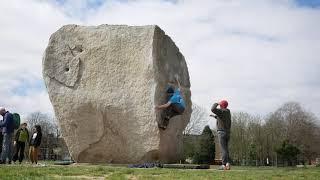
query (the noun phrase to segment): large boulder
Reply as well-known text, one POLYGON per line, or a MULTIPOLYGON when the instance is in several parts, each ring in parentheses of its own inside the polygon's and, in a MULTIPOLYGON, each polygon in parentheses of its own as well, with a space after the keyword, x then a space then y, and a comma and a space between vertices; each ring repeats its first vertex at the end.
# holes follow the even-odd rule
POLYGON ((139 26, 111 25, 89 26, 65 25, 51 36, 43 58, 43 75, 49 95, 52 104, 64 138, 71 154, 76 162, 138 163, 159 161, 168 163, 175 162, 181 158, 182 152, 182 133, 189 121, 191 113, 190 85, 187 65, 183 56, 172 40, 157 26, 139 26), (187 105, 185 113, 171 119, 168 128, 164 130, 159 129, 157 123, 160 119, 160 112, 155 110, 155 106, 166 102, 166 96, 165 91, 168 84, 174 84, 175 75, 179 77, 182 87, 183 96, 187 105))

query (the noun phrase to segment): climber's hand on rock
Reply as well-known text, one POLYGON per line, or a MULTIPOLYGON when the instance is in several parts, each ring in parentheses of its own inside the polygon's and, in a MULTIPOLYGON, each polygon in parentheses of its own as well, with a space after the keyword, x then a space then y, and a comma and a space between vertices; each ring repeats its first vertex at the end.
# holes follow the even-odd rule
POLYGON ((176 73, 175 78, 176 79, 174 80, 179 81, 179 77, 176 73))

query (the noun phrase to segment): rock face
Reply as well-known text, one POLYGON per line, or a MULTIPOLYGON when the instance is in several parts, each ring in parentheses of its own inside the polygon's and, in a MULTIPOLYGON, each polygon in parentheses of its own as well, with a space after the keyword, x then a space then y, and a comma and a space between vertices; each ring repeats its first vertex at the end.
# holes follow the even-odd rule
POLYGON ((171 39, 157 26, 138 26, 110 25, 90 26, 66 25, 53 34, 46 49, 43 60, 43 75, 50 98, 63 135, 73 159, 78 162, 137 163, 159 161, 169 163, 178 161, 182 154, 182 132, 188 123, 191 115, 191 96, 188 70, 184 57, 171 39), (159 129, 157 123, 160 118, 160 113, 154 109, 155 106, 166 102, 165 90, 168 84, 173 83, 175 75, 179 77, 182 87, 183 95, 187 105, 186 111, 183 115, 172 118, 167 129, 163 131, 159 129))

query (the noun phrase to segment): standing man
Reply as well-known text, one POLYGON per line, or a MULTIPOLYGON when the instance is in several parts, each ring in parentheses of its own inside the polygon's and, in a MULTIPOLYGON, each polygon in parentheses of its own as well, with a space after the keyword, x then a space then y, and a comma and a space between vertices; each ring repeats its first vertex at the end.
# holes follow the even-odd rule
MULTIPOLYGON (((2 151, 3 139, 2 128, 0 128, 0 158, 1 156, 2 151)), ((2 121, 4 120, 0 120, 0 124, 2 121)))
POLYGON ((0 108, 0 115, 4 116, 3 117, 3 121, 1 122, 0 123, 0 129, 2 126, 3 141, 2 152, 0 162, 0 164, 4 164, 6 163, 6 159, 8 159, 8 163, 11 164, 12 156, 12 141, 14 129, 14 123, 13 116, 10 112, 5 110, 5 108, 1 107, 0 108))
POLYGON ((218 137, 222 153, 222 166, 218 169, 223 170, 230 170, 229 148, 228 144, 229 144, 230 135, 231 123, 231 114, 229 109, 227 109, 229 103, 225 100, 223 100, 218 103, 214 103, 211 109, 211 111, 216 115, 209 115, 216 118, 217 119, 216 128, 217 126, 218 137), (219 104, 220 108, 217 108, 219 104))

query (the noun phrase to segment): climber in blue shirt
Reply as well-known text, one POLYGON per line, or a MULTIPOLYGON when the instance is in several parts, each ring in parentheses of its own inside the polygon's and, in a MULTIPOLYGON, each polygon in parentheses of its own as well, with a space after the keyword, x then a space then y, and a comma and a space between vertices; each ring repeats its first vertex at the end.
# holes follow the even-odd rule
POLYGON ((161 122, 158 123, 159 128, 164 129, 162 130, 166 129, 170 119, 175 116, 183 114, 184 111, 186 107, 185 102, 182 96, 181 91, 181 86, 179 81, 177 77, 175 79, 178 85, 178 87, 175 91, 175 88, 172 86, 168 86, 166 92, 168 96, 168 100, 166 104, 160 105, 155 107, 156 110, 163 110, 163 112, 161 114, 161 122))

